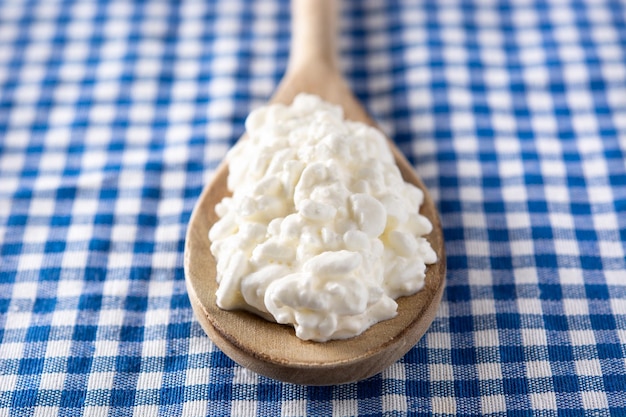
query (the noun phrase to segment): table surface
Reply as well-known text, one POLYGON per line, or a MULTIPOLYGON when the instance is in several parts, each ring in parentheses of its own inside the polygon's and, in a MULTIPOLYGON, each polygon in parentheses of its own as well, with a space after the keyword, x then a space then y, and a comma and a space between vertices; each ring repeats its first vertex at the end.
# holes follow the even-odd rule
POLYGON ((182 255, 187 224, 197 198, 228 149, 242 133, 245 116, 269 97, 285 69, 289 40, 289 9, 286 1, 142 0, 3 0, 0 11, 0 416, 80 415, 375 415, 609 416, 626 415, 626 4, 618 0, 501 0, 345 1, 342 6, 341 37, 342 70, 359 98, 414 165, 440 210, 448 256, 447 288, 433 325, 408 354, 381 374, 359 383, 327 387, 310 387, 278 383, 239 367, 210 342, 192 312, 185 288, 182 255))

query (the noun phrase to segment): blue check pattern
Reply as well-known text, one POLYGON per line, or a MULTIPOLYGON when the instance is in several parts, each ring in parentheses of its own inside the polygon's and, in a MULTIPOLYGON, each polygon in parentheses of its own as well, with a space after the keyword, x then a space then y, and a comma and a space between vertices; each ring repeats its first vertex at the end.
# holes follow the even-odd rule
POLYGON ((440 209, 448 255, 448 282, 441 307, 430 330, 406 356, 383 373, 359 383, 330 387, 309 387, 278 383, 239 367, 213 345, 194 318, 185 289, 183 267, 184 236, 192 208, 226 151, 242 133, 245 116, 269 97, 285 69, 289 39, 289 9, 286 1, 146 0, 2 0, 0 10, 0 416, 102 415, 123 416, 301 416, 308 415, 429 416, 626 416, 626 4, 619 0, 505 0, 343 1, 341 23, 342 69, 357 95, 416 167, 440 209))

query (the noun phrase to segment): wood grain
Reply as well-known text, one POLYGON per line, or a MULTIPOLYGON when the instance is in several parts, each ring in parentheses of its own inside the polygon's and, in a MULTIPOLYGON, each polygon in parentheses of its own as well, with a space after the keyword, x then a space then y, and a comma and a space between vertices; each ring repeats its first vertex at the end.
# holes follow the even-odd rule
MULTIPOLYGON (((438 255, 438 262, 428 267, 424 288, 415 295, 398 299, 398 315, 393 319, 378 323, 357 337, 320 343, 300 340, 296 336, 292 327, 273 323, 245 311, 223 311, 216 306, 216 265, 209 248, 208 231, 217 218, 213 208, 228 192, 226 185, 228 167, 225 162, 218 168, 210 184, 204 189, 192 214, 186 236, 184 265, 187 289, 192 306, 201 325, 213 342, 225 353, 239 364, 263 375, 286 382, 310 385, 330 385, 358 381, 381 372, 400 358, 417 343, 434 319, 445 285, 446 260, 442 230, 437 211, 424 185, 400 151, 389 141, 390 147, 405 180, 414 184, 424 191, 425 199, 420 212, 433 223, 433 231, 426 237, 438 255)), ((292 52, 287 72, 271 101, 289 104, 300 91, 320 95, 325 100, 342 106, 347 119, 360 121, 375 126, 374 122, 355 98, 337 69, 333 44, 334 20, 336 16, 336 3, 331 0, 295 0, 292 4, 292 52)))

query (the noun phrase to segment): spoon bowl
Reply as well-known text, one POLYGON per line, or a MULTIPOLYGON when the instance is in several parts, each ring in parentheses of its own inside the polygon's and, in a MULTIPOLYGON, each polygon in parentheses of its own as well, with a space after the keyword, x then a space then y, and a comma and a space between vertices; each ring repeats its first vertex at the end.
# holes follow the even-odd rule
MULTIPOLYGON (((215 294, 218 287, 216 280, 216 263, 210 251, 209 230, 218 219, 214 209, 223 197, 230 194, 227 188, 228 164, 224 162, 217 169, 212 180, 204 189, 192 214, 186 236, 184 263, 187 290, 195 314, 210 339, 228 356, 241 365, 258 373, 281 381, 309 385, 331 385, 358 381, 379 373, 398 360, 414 346, 432 323, 442 296, 445 280, 446 262, 442 229, 437 211, 424 185, 405 158, 392 142, 387 141, 405 181, 412 183, 424 192, 424 200, 419 212, 433 223, 432 233, 425 236, 438 256, 438 262, 427 267, 424 289, 411 296, 398 298, 398 313, 396 317, 376 324, 356 337, 320 343, 302 340, 296 337, 293 327, 271 322, 246 311, 226 311, 217 307, 215 294)), ((323 100, 342 106, 346 119, 362 122, 372 126, 377 125, 358 102, 337 69, 333 45, 334 35, 335 4, 333 0, 293 0, 292 5, 292 22, 293 34, 290 59, 287 72, 270 102, 289 104, 298 93, 304 92, 319 95, 323 100)))

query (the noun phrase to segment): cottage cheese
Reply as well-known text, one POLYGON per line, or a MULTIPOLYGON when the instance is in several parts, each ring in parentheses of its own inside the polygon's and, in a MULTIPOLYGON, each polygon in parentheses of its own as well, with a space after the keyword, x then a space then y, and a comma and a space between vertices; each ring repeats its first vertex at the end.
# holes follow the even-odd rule
POLYGON ((353 337, 380 321, 392 318, 397 314, 396 298, 416 293, 423 287, 426 265, 436 262, 436 254, 423 236, 431 231, 433 225, 418 212, 423 199, 422 190, 403 180, 382 133, 362 123, 344 120, 341 108, 325 102, 315 95, 298 95, 291 106, 271 105, 254 110, 246 120, 247 138, 235 145, 226 157, 229 165, 228 188, 234 193, 216 205, 216 212, 220 218, 210 230, 211 250, 217 261, 217 305, 224 309, 246 309, 276 322, 293 325, 298 337, 306 340, 323 341, 353 337))

